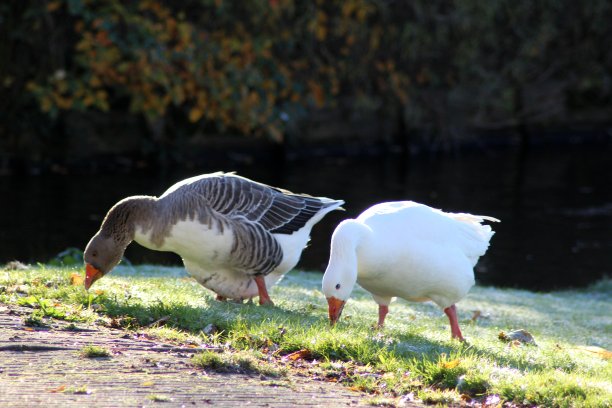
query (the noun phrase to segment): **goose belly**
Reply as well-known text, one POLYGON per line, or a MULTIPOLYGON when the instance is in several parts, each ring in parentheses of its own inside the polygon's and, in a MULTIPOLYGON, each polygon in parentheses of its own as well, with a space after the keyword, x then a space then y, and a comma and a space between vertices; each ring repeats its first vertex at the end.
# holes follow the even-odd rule
POLYGON ((135 241, 148 248, 154 250, 174 252, 184 258, 192 259, 207 268, 215 268, 228 262, 234 238, 232 233, 227 229, 221 229, 217 227, 208 228, 209 226, 194 220, 180 221, 170 227, 168 232, 163 238, 161 245, 155 245, 160 240, 155 241, 152 236, 153 231, 145 232, 138 228, 135 235, 135 241))
MULTIPOLYGON (((219 295, 230 299, 239 300, 249 299, 259 295, 257 286, 252 275, 232 268, 220 268, 204 267, 201 263, 183 258, 186 271, 199 283, 203 286, 219 295)), ((264 277, 268 289, 278 282, 283 276, 285 272, 279 272, 277 269, 264 277)))
MULTIPOLYGON (((135 241, 144 246, 153 250, 168 251, 176 253, 182 257, 186 271, 205 287, 224 297, 237 300, 246 299, 258 296, 258 290, 252 275, 246 271, 238 270, 232 267, 231 252, 234 240, 233 233, 228 229, 211 228, 196 221, 180 221, 171 227, 161 246, 155 245, 150 232, 145 234, 140 228, 136 230, 135 241)), ((279 281, 283 275, 296 265, 309 238, 309 230, 304 229, 290 234, 274 234, 275 239, 279 242, 283 252, 282 262, 272 272, 265 276, 266 285, 268 289, 279 281)))
POLYGON ((358 258, 358 283, 368 291, 380 297, 399 297, 411 301, 425 301, 430 300, 444 308, 449 306, 463 298, 474 284, 474 276, 471 261, 457 249, 448 248, 442 253, 435 245, 419 242, 396 249, 391 243, 385 247, 379 247, 361 254, 358 258))
MULTIPOLYGON (((184 259, 184 263, 187 271, 202 285, 220 295, 229 298, 238 300, 247 299, 258 296, 258 290, 252 275, 242 271, 229 268, 205 268, 202 263, 184 259)), ((268 289, 278 283, 286 273, 295 267, 309 238, 309 231, 302 231, 297 231, 292 234, 275 234, 274 236, 282 248, 283 256, 281 263, 271 272, 264 278, 268 289)))
POLYGON ((204 267, 198 262, 194 262, 184 258, 183 261, 187 272, 199 283, 203 286, 221 296, 231 299, 238 300, 248 299, 258 295, 257 287, 252 277, 242 272, 229 268, 208 268, 204 267))

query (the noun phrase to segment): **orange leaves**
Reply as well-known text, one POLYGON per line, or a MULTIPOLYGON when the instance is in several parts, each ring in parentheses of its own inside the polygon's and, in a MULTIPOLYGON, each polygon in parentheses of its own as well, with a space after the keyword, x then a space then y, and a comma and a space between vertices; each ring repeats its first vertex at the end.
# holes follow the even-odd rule
POLYGON ((328 17, 326 13, 320 10, 317 13, 315 29, 315 33, 317 40, 322 41, 326 40, 327 34, 327 25, 328 17))
POLYGON ((113 43, 112 42, 109 38, 108 32, 103 30, 101 30, 97 32, 95 36, 95 40, 99 45, 103 47, 107 47, 111 45, 113 43))
MULTIPOLYGON (((341 2, 318 1, 305 8, 297 6, 293 0, 272 0, 254 8, 237 3, 231 7, 222 7, 222 1, 197 3, 188 9, 159 0, 141 0, 137 2, 93 2, 87 12, 73 11, 67 30, 72 29, 73 48, 65 51, 72 59, 63 81, 48 77, 26 88, 37 98, 41 110, 53 116, 61 110, 110 110, 114 103, 122 107, 127 100, 131 112, 155 119, 165 116, 171 106, 175 106, 185 122, 196 123, 206 121, 216 124, 219 130, 232 129, 247 135, 264 135, 275 141, 282 141, 289 122, 300 118, 313 108, 333 107, 339 99, 361 93, 363 98, 383 96, 407 103, 409 82, 406 66, 396 55, 398 26, 389 27, 384 24, 378 5, 367 0, 348 0, 341 2), (279 119, 285 112, 300 112, 286 117, 291 119, 279 119)), ((50 0, 45 4, 49 12, 63 9, 65 0, 50 0)), ((409 72, 424 85, 431 83, 424 70, 418 78, 412 65, 409 72)))
POLYGON ((52 393, 60 393, 65 391, 66 389, 66 385, 61 385, 56 388, 50 389, 49 392, 52 393))
POLYGON ((317 107, 322 107, 325 103, 325 93, 321 85, 313 80, 309 80, 311 81, 308 81, 308 85, 310 92, 317 107))
POLYGON ((204 114, 204 112, 199 106, 195 106, 190 109, 189 114, 189 121, 193 123, 194 123, 200 120, 204 114))
POLYGON ((76 286, 80 286, 84 284, 84 279, 81 273, 71 273, 70 277, 71 285, 76 286))
POLYGON ((612 359, 612 352, 609 351, 600 347, 592 346, 584 346, 582 347, 578 347, 578 349, 591 353, 603 359, 608 360, 612 359))
POLYGON ((455 360, 445 361, 440 361, 439 366, 446 369, 453 369, 460 365, 461 360, 459 359, 453 359, 455 360))
POLYGON ((307 360, 312 359, 312 352, 309 350, 305 349, 301 349, 301 350, 296 351, 284 356, 283 359, 291 361, 302 360, 307 360))
POLYGON ((49 2, 46 6, 48 12, 53 12, 57 10, 61 7, 62 3, 62 1, 57 0, 49 2))

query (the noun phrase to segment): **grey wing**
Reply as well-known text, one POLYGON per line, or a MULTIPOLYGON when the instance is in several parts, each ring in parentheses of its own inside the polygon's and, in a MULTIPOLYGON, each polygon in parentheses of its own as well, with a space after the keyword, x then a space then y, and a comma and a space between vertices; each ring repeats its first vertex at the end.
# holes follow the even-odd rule
POLYGON ((210 199, 210 206, 216 211, 231 217, 246 219, 254 223, 260 224, 263 228, 271 233, 284 234, 290 234, 300 229, 321 210, 331 205, 338 205, 338 201, 318 198, 300 194, 296 194, 249 180, 238 176, 230 175, 225 175, 217 178, 208 179, 206 196, 210 199))
POLYGON ((297 194, 252 181, 242 177, 230 174, 220 174, 214 176, 201 178, 176 190, 175 194, 180 191, 181 201, 188 204, 187 212, 196 216, 204 223, 217 223, 220 229, 227 228, 232 230, 235 238, 232 253, 236 267, 252 273, 267 274, 279 265, 283 257, 282 248, 272 234, 291 234, 301 228, 322 209, 331 206, 338 206, 343 202, 297 194))
POLYGON ((292 193, 288 191, 243 179, 238 177, 233 177, 240 185, 241 194, 244 201, 240 201, 239 205, 234 209, 244 215, 247 219, 260 224, 271 233, 282 234, 291 234, 303 228, 307 222, 327 206, 336 205, 336 201, 292 193))
POLYGON ((247 273, 260 274, 268 274, 281 263, 283 256, 282 249, 269 228, 273 223, 263 216, 262 209, 269 209, 273 204, 275 194, 280 194, 271 188, 237 176, 219 174, 218 176, 202 178, 178 188, 174 193, 187 217, 199 219, 203 224, 214 225, 222 231, 226 229, 231 230, 234 237, 231 253, 233 266, 247 273))

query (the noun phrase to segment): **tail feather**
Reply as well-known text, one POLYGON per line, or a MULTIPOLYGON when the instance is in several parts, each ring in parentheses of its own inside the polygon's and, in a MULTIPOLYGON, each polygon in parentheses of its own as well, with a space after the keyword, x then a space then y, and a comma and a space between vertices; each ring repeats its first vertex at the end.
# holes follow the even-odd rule
POLYGON ((485 221, 496 222, 501 221, 493 217, 468 214, 464 213, 452 213, 448 215, 454 219, 463 223, 461 229, 465 239, 461 240, 464 253, 471 261, 474 266, 477 263, 478 259, 485 254, 489 246, 489 241, 495 233, 490 225, 484 225, 481 223, 485 221))

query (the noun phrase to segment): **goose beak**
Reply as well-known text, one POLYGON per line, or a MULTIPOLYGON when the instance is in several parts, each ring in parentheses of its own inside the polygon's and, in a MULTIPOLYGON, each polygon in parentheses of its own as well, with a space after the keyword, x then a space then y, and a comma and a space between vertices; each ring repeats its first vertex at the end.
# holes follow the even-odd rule
POLYGON ((103 273, 92 265, 88 263, 86 263, 86 271, 85 282, 84 286, 87 291, 95 281, 99 279, 103 276, 103 273))
POLYGON ((344 306, 346 301, 341 300, 332 296, 327 298, 329 314, 330 323, 332 326, 335 325, 341 315, 344 306))

